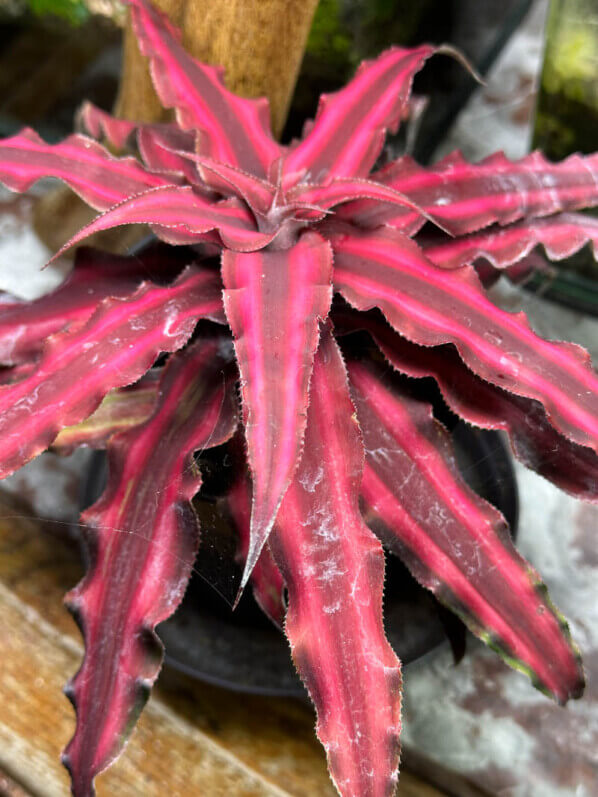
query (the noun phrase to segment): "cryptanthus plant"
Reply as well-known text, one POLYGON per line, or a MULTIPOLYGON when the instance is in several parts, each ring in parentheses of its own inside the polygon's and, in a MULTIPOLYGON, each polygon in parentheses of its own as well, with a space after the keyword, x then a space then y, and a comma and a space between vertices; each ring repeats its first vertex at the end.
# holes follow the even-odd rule
POLYGON ((6 476, 49 446, 66 452, 81 444, 107 448, 109 475, 105 493, 82 515, 91 549, 88 574, 67 598, 84 634, 86 654, 67 691, 77 711, 77 729, 63 756, 77 796, 92 794, 94 777, 118 755, 161 665, 162 650, 153 628, 177 608, 192 570, 201 534, 191 501, 202 485, 193 452, 230 442, 240 467, 222 508, 236 523, 244 566, 241 589, 250 583, 264 610, 285 629, 296 665, 317 710, 317 733, 326 750, 331 777, 341 795, 391 795, 398 779, 401 665, 385 637, 381 620, 385 547, 402 558, 416 578, 462 617, 471 629, 561 704, 583 692, 582 668, 565 622, 550 602, 538 575, 513 548, 503 516, 468 488, 457 470, 449 436, 426 401, 411 389, 419 378, 434 377, 449 408, 474 426, 505 431, 520 461, 577 497, 596 501, 598 478, 598 382, 586 352, 574 344, 549 342, 534 334, 523 315, 507 313, 490 302, 474 264, 484 262, 495 271, 513 266, 540 243, 551 258, 562 258, 598 238, 598 222, 573 211, 598 203, 598 155, 549 163, 538 152, 513 163, 500 154, 470 165, 457 153, 425 169, 406 156, 375 170, 387 130, 395 130, 409 100, 412 78, 436 48, 390 49, 363 65, 346 88, 323 98, 302 139, 281 147, 270 134, 267 101, 243 99, 226 90, 220 69, 198 63, 184 51, 177 30, 146 0, 130 0, 133 25, 163 105, 174 110, 176 122, 145 126, 115 119, 88 104, 79 117, 86 131, 49 146, 30 128, 0 142, 0 182, 22 192, 43 176, 59 177, 101 214, 67 244, 118 225, 147 223, 160 241, 133 258, 79 248, 71 276, 54 292, 28 304, 6 296, 0 310, 0 470, 6 476), (136 155, 113 156, 127 147, 136 155))

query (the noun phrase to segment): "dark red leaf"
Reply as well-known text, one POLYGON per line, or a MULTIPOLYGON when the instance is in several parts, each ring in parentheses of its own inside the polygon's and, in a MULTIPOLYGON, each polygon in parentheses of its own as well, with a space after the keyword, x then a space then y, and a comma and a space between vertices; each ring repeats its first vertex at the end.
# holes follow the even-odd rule
POLYGON ((262 248, 273 239, 275 232, 269 234, 257 232, 251 212, 240 201, 233 199, 215 203, 202 196, 189 186, 185 187, 169 185, 150 190, 125 200, 99 216, 70 239, 57 255, 95 232, 127 224, 150 224, 158 236, 167 243, 184 244, 215 240, 212 231, 216 231, 225 246, 238 251, 252 251, 262 248))
POLYGON ((446 268, 454 268, 471 263, 482 256, 496 268, 505 268, 517 262, 530 253, 535 246, 542 244, 548 257, 553 260, 559 260, 570 256, 590 241, 595 252, 598 251, 598 219, 590 216, 578 214, 558 214, 546 218, 522 221, 504 228, 491 227, 486 231, 423 246, 426 256, 437 265, 446 268))
POLYGON ((335 323, 341 331, 365 329, 370 333, 391 365, 403 374, 417 378, 434 377, 447 404, 454 412, 468 422, 480 428, 502 430, 508 434, 514 454, 522 463, 578 498, 593 502, 598 501, 598 455, 590 448, 578 445, 557 432, 549 422, 541 404, 537 401, 514 395, 482 380, 466 367, 453 346, 423 347, 412 343, 392 330, 384 321, 362 314, 335 314, 335 323))
POLYGON ((181 130, 174 125, 140 125, 137 131, 137 139, 140 155, 149 168, 155 171, 173 175, 182 175, 190 183, 195 186, 204 187, 196 167, 192 160, 185 156, 194 154, 195 138, 192 134, 181 130))
POLYGON ((234 374, 229 369, 232 350, 226 351, 226 338, 198 342, 170 360, 162 377, 155 412, 143 425, 117 435, 108 443, 109 483, 101 499, 82 515, 82 522, 89 526, 91 564, 85 579, 66 597, 80 624, 87 648, 82 666, 66 691, 77 709, 77 729, 62 758, 72 775, 73 793, 78 797, 86 797, 93 793, 93 778, 117 757, 144 704, 162 663, 162 646, 153 629, 176 609, 185 591, 199 541, 199 528, 190 501, 199 488, 201 481, 193 459, 193 451, 225 442, 235 430, 234 374))
POLYGON ((175 175, 182 175, 193 184, 199 183, 197 171, 192 163, 173 151, 180 151, 194 153, 196 141, 195 135, 182 130, 173 123, 137 123, 116 118, 88 102, 84 102, 77 115, 77 121, 84 130, 98 140, 104 139, 117 150, 122 150, 132 143, 132 139, 136 136, 141 157, 150 170, 175 175))
POLYGON ((271 529, 279 507, 298 462, 305 425, 309 381, 318 340, 318 320, 327 317, 331 300, 332 255, 329 245, 316 232, 306 232, 291 249, 239 254, 225 250, 222 262, 225 312, 235 337, 235 345, 241 376, 241 389, 248 458, 253 480, 253 497, 250 544, 242 585, 246 583, 271 529))
POLYGON ((392 228, 382 228, 377 231, 330 234, 335 256, 335 286, 351 304, 362 311, 378 306, 396 330, 413 342, 428 346, 454 342, 465 363, 482 378, 517 395, 542 402, 551 423, 562 433, 578 444, 598 449, 598 379, 592 369, 588 352, 573 344, 547 342, 533 333, 524 315, 508 313, 498 308, 487 299, 473 268, 467 267, 451 271, 440 269, 427 260, 415 243, 392 228))
POLYGON ((134 257, 119 256, 84 247, 77 250, 74 269, 64 282, 54 291, 31 302, 18 301, 0 304, 0 362, 7 364, 19 363, 39 355, 48 336, 67 328, 72 331, 87 320, 102 300, 109 297, 125 297, 132 293, 144 279, 163 281, 173 280, 191 258, 159 244, 134 257))
POLYGON ((420 215, 420 209, 409 198, 390 188, 379 183, 364 179, 339 179, 333 180, 325 185, 317 185, 302 184, 287 192, 287 200, 290 205, 296 204, 298 207, 311 205, 318 209, 326 210, 344 203, 351 202, 359 198, 367 198, 380 203, 386 203, 412 208, 420 215))
POLYGON ((73 135, 58 144, 47 144, 32 130, 27 128, 10 138, 0 139, 0 182, 15 191, 24 192, 41 177, 56 177, 64 181, 86 202, 97 210, 105 210, 127 198, 173 181, 144 169, 140 163, 131 157, 121 158, 114 157, 96 141, 81 135, 73 135))
POLYGON ((244 200, 257 214, 265 214, 270 208, 275 198, 275 187, 266 181, 259 179, 248 173, 201 155, 194 155, 194 159, 205 184, 211 188, 223 194, 236 196, 244 200))
POLYGON ((293 174, 309 182, 319 182, 328 177, 362 177, 368 174, 382 148, 386 131, 396 129, 410 94, 413 77, 435 50, 428 45, 409 50, 396 47, 386 51, 373 61, 362 63, 353 80, 344 88, 334 94, 322 95, 315 120, 309 125, 302 141, 295 146, 285 158, 284 173, 290 181, 293 174))
POLYGON ((433 417, 430 404, 411 398, 379 370, 351 362, 349 372, 366 451, 362 490, 368 522, 385 544, 407 564, 416 578, 461 615, 472 631, 501 652, 507 662, 529 674, 535 684, 562 703, 582 694, 584 681, 579 655, 572 644, 566 623, 551 604, 539 576, 513 548, 506 523, 500 513, 473 492, 460 476, 447 432, 433 417))
POLYGON ((118 150, 123 150, 130 141, 138 126, 135 122, 117 118, 99 108, 89 101, 85 101, 79 109, 76 117, 77 127, 97 140, 105 139, 109 145, 118 150))
MULTIPOLYGON (((476 164, 469 164, 458 151, 429 168, 421 167, 407 156, 373 174, 371 179, 381 181, 406 195, 440 222, 444 229, 455 235, 462 235, 497 222, 502 225, 527 217, 544 216, 561 211, 578 209, 598 204, 598 155, 581 156, 573 155, 559 163, 549 163, 540 152, 535 152, 518 161, 510 161, 500 151, 476 164)), ((370 202, 362 201, 342 210, 342 216, 364 226, 391 225, 411 234, 422 225, 414 213, 400 208, 384 208, 381 216, 378 208, 370 202)))
POLYGON ((304 452, 296 474, 281 507, 270 544, 287 586, 289 605, 285 629, 291 645, 294 662, 312 698, 318 714, 317 733, 326 750, 331 774, 340 795, 392 796, 398 776, 400 717, 400 663, 385 638, 382 622, 382 602, 384 559, 382 548, 361 518, 358 502, 363 463, 363 446, 348 389, 346 371, 330 330, 325 329, 316 355, 312 380, 304 452))
POLYGON ((156 90, 165 107, 175 107, 178 123, 183 130, 201 131, 200 153, 262 177, 267 177, 270 164, 280 155, 281 149, 272 137, 270 130, 269 107, 266 99, 244 99, 227 90, 224 84, 222 69, 200 63, 186 53, 180 41, 180 34, 162 13, 145 0, 130 0, 132 20, 140 49, 150 60, 151 73, 156 90))
POLYGON ((160 352, 171 352, 180 348, 187 342, 199 318, 219 318, 221 311, 221 282, 213 272, 189 266, 171 286, 161 287, 145 282, 131 295, 125 298, 103 300, 86 323, 72 332, 62 332, 50 338, 33 372, 14 384, 0 387, 0 477, 6 476, 49 446, 62 428, 76 423, 91 414, 110 389, 133 383, 149 369, 160 352))

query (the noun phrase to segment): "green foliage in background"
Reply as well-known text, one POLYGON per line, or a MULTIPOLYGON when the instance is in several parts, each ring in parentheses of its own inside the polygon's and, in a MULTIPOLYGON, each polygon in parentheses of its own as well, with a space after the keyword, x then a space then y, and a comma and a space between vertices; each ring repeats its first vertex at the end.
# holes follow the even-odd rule
POLYGON ((84 1, 85 0, 22 0, 22 2, 13 4, 17 7, 14 10, 18 12, 29 11, 38 16, 46 16, 59 18, 64 20, 73 25, 78 25, 84 22, 88 19, 90 13, 84 1))

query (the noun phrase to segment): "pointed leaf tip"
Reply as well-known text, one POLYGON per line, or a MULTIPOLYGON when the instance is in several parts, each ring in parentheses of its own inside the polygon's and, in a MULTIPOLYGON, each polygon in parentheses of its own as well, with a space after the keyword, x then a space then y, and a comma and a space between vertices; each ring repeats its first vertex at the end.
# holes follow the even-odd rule
POLYGON ((201 63, 189 55, 182 46, 179 32, 169 21, 165 15, 146 0, 129 0, 133 24, 141 52, 149 58, 154 86, 165 108, 174 108, 181 129, 201 132, 201 153, 229 165, 243 169, 260 177, 267 177, 269 166, 283 151, 273 138, 270 130, 268 101, 264 98, 248 99, 237 96, 225 88, 221 69, 201 63))
POLYGON ((248 459, 253 481, 253 495, 250 544, 241 587, 246 585, 273 524, 281 501, 293 475, 301 450, 308 399, 308 386, 318 339, 318 321, 327 317, 331 301, 332 256, 329 244, 316 232, 306 232, 290 249, 245 253, 224 252, 222 262, 225 311, 235 338, 235 346, 241 377, 241 390, 248 459))
POLYGON ((284 174, 289 175, 307 170, 312 181, 317 182, 328 177, 362 177, 367 175, 374 164, 382 148, 386 131, 395 129, 410 95, 413 77, 434 51, 433 47, 425 45, 414 49, 391 48, 374 60, 362 63, 352 81, 336 93, 322 96, 314 122, 307 127, 303 140, 290 150, 284 161, 284 174))
POLYGON ((233 198, 218 203, 201 195, 190 186, 166 185, 151 189, 130 197, 107 210, 73 236, 54 256, 52 260, 93 233, 128 224, 149 224, 159 238, 168 243, 177 244, 198 243, 202 241, 219 242, 237 251, 251 251, 261 249, 273 239, 274 233, 261 233, 256 228, 252 214, 241 202, 233 198))
POLYGON ((592 369, 588 353, 574 344, 548 342, 534 333, 523 313, 511 314, 494 305, 487 297, 472 267, 453 270, 440 269, 429 261, 414 242, 392 228, 383 228, 373 231, 358 231, 353 228, 348 233, 330 236, 335 255, 335 286, 354 307, 363 310, 379 307, 395 330, 413 342, 426 346, 454 343, 463 361, 479 376, 506 391, 542 403, 550 421, 558 431, 577 444, 598 450, 598 379, 592 369))
POLYGON ((219 445, 231 437, 237 424, 233 385, 237 373, 231 367, 232 350, 223 332, 212 338, 202 338, 169 360, 161 379, 154 413, 145 423, 113 437, 108 444, 109 483, 102 497, 81 516, 93 541, 90 569, 82 582, 66 598, 79 617, 86 648, 83 664, 67 689, 77 713, 77 729, 62 758, 72 775, 73 791, 77 797, 86 797, 93 793, 92 780, 118 756, 148 696, 162 662, 162 646, 153 629, 176 609, 186 588, 199 541, 198 523, 190 503, 201 482, 193 457, 194 450, 219 445))
POLYGON ((472 631, 499 651, 508 663, 529 674, 534 683, 562 703, 581 694, 584 680, 578 652, 573 645, 566 625, 553 607, 538 576, 514 548, 502 515, 465 485, 459 473, 448 433, 433 417, 429 403, 412 398, 399 380, 388 379, 388 370, 352 361, 348 368, 367 453, 362 488, 368 522, 388 548, 401 557, 416 578, 462 617, 472 631))
POLYGON ((358 795, 389 797, 395 792, 399 759, 401 666, 384 635, 382 620, 382 595, 385 562, 382 548, 361 517, 358 503, 363 461, 363 445, 349 394, 345 367, 330 329, 323 329, 310 387, 310 399, 304 449, 300 464, 281 506, 269 544, 284 577, 288 592, 288 609, 285 630, 290 643, 294 661, 318 712, 317 733, 326 751, 331 776, 342 797, 358 795))

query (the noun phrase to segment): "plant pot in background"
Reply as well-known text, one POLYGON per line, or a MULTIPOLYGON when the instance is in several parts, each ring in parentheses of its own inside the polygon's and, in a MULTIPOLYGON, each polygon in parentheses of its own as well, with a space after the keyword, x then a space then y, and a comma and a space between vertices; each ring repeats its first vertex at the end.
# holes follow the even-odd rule
MULTIPOLYGON (((292 663, 287 642, 283 634, 262 612, 248 588, 235 611, 231 609, 240 575, 235 559, 236 541, 214 516, 215 499, 226 481, 226 474, 222 472, 223 451, 214 448, 215 456, 199 460, 205 476, 202 494, 207 496, 196 504, 202 527, 202 540, 197 565, 184 599, 175 615, 157 629, 166 649, 165 664, 207 682, 238 691, 269 695, 305 696, 305 691, 292 663)), ((387 637, 404 664, 409 664, 449 639, 457 659, 464 653, 465 628, 455 616, 439 604, 432 594, 419 585, 400 561, 389 554, 387 561, 384 616, 387 637)), ((499 433, 475 429, 462 422, 457 422, 437 401, 438 413, 449 424, 461 472, 472 488, 502 511, 514 532, 517 526, 518 506, 517 488, 510 455, 499 433)), ((107 462, 104 452, 95 452, 83 487, 81 505, 86 508, 99 497, 106 482, 107 462)))

